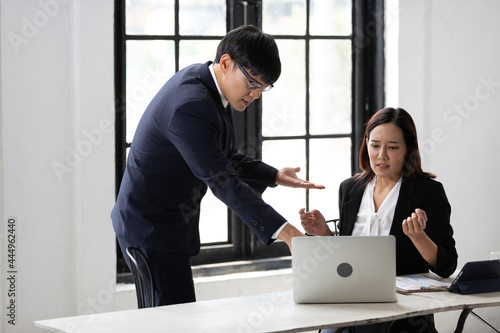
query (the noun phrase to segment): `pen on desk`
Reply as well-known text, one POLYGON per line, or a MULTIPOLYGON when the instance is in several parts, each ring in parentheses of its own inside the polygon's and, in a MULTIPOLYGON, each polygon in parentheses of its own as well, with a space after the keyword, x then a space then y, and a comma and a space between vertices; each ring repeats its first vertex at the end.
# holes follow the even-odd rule
POLYGON ((435 286, 429 287, 425 286, 421 286, 420 289, 421 290, 446 290, 449 289, 445 286, 435 286))

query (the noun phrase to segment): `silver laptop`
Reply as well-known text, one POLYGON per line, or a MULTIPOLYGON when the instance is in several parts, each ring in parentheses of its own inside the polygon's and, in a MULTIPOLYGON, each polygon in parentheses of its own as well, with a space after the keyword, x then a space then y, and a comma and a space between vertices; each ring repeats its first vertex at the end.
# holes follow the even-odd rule
POLYGON ((312 237, 296 237, 292 239, 292 258, 293 296, 295 303, 347 303, 370 302, 396 302, 396 290, 395 286, 396 270, 396 249, 394 236, 314 236, 312 237))

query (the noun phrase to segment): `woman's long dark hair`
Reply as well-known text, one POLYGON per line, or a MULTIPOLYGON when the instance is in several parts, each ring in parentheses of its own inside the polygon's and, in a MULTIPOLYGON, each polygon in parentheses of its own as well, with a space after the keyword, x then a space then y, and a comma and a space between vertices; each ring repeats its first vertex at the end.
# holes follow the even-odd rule
POLYGON ((392 123, 402 130, 407 150, 402 172, 403 177, 412 179, 435 178, 435 175, 422 170, 421 163, 421 158, 418 145, 416 128, 413 120, 408 112, 401 108, 392 108, 388 107, 380 110, 373 115, 366 126, 362 144, 359 155, 359 160, 360 168, 363 172, 357 175, 356 178, 362 180, 362 184, 365 185, 371 181, 375 175, 370 165, 367 142, 373 129, 378 126, 383 124, 392 123))

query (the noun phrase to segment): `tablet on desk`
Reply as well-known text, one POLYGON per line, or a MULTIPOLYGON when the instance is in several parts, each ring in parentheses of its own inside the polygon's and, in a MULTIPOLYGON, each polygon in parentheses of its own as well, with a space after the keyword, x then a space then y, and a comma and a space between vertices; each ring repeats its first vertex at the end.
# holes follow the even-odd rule
POLYGON ((478 261, 466 263, 450 286, 448 291, 463 294, 470 294, 500 291, 500 260, 487 260, 483 261, 478 261))

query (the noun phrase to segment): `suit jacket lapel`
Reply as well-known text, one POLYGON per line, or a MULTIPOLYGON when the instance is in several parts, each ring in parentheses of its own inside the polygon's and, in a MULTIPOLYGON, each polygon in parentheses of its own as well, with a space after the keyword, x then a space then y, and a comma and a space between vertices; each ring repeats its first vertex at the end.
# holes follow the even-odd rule
POLYGON ((224 151, 226 155, 232 152, 235 140, 235 136, 233 123, 232 110, 230 105, 228 105, 226 109, 222 111, 223 113, 224 122, 226 126, 224 147, 224 151))
POLYGON ((200 72, 201 74, 202 80, 205 86, 208 88, 211 95, 217 106, 218 110, 223 110, 224 108, 221 101, 218 90, 211 73, 209 67, 212 63, 211 61, 210 61, 202 65, 201 66, 200 72))
POLYGON ((201 68, 201 74, 204 82, 206 86, 209 90, 211 95, 215 102, 221 127, 221 135, 219 138, 219 143, 226 156, 232 152, 235 140, 234 137, 235 134, 234 131, 231 106, 229 105, 225 108, 224 108, 216 85, 208 67, 209 67, 212 62, 208 62, 203 64, 201 68))
POLYGON ((343 212, 345 212, 344 218, 343 225, 342 235, 352 235, 352 233, 357 214, 358 213, 364 191, 364 189, 358 186, 359 182, 356 182, 352 189, 349 192, 343 207, 343 212))

